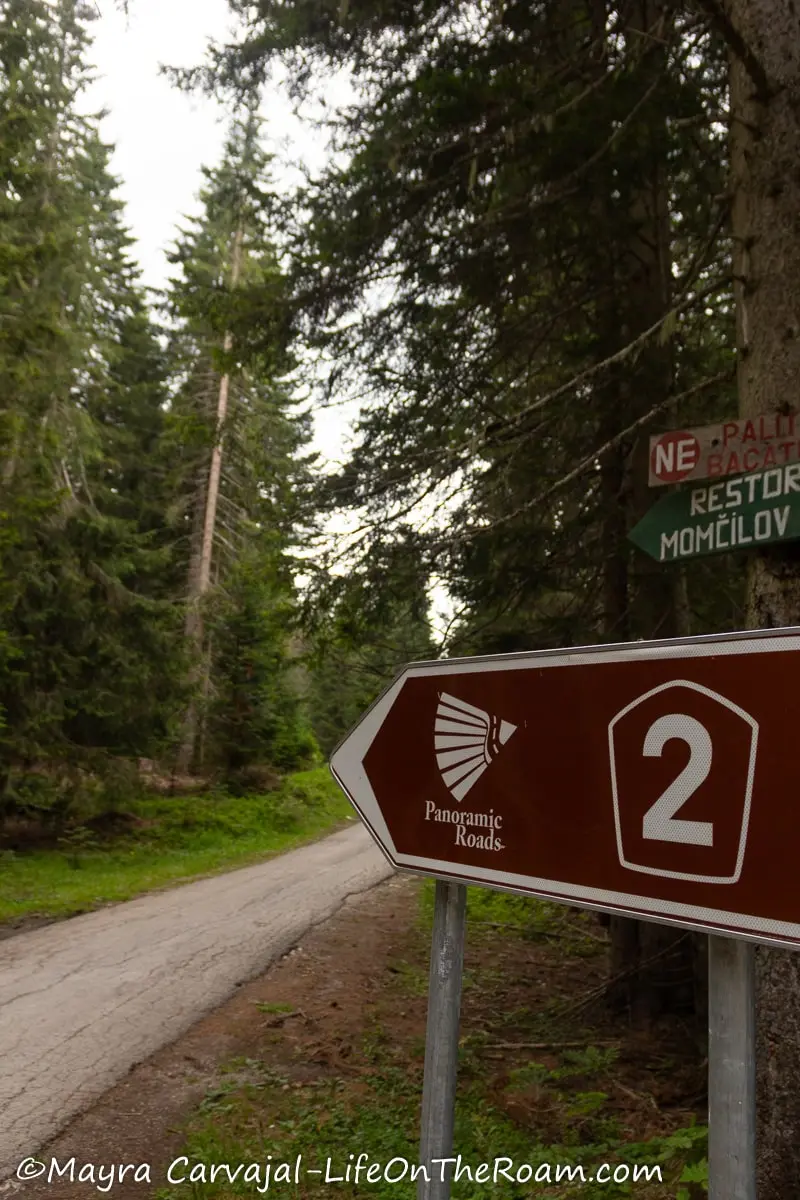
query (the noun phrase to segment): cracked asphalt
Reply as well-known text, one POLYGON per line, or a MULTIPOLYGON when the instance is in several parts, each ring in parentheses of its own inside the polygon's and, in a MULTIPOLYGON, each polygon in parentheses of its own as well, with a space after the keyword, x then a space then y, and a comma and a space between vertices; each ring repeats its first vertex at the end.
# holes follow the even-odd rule
POLYGON ((195 1021, 227 999, 238 985, 255 977, 299 942, 308 930, 333 915, 349 896, 366 891, 391 874, 391 869, 361 824, 262 864, 144 897, 0 941, 0 1179, 6 1177, 24 1156, 34 1153, 132 1067, 185 1032, 195 1021))

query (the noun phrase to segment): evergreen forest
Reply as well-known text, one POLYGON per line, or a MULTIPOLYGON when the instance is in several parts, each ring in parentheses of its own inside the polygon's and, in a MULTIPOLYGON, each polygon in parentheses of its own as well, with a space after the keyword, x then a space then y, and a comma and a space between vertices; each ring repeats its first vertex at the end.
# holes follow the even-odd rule
POLYGON ((113 804, 145 774, 256 789, 275 774, 319 762, 403 658, 429 648, 427 611, 421 582, 409 618, 399 602, 382 648, 360 628, 362 581, 355 581, 317 631, 304 632, 300 577, 314 578, 322 568, 313 556, 321 531, 311 439, 313 412, 300 400, 287 277, 276 246, 276 207, 255 92, 232 106, 223 156, 205 167, 200 214, 175 229, 168 288, 156 294, 143 286, 98 115, 86 116, 84 95, 92 72, 92 7, 72 0, 13 0, 0 6, 0 139, 4 184, 0 205, 0 357, 3 379, 0 412, 0 810, 5 820, 22 816, 54 828, 113 804), (345 647, 346 671, 316 655, 326 640, 345 647))
MULTIPOLYGON (((399 668, 413 660, 663 638, 800 623, 800 561, 795 544, 660 563, 633 546, 628 536, 657 498, 648 484, 649 438, 656 432, 796 411, 800 350, 800 17, 789 0, 227 0, 239 31, 190 68, 164 67, 176 89, 214 96, 229 114, 223 155, 205 165, 198 214, 175 225, 168 285, 158 293, 144 286, 99 115, 86 115, 96 5, 79 0, 0 0, 0 820, 58 831, 118 807, 149 779, 166 793, 267 794, 281 775, 319 765, 399 668), (278 186, 266 142, 264 93, 280 77, 299 113, 313 113, 330 151, 295 187, 278 186), (312 447, 318 417, 353 413, 344 451, 327 458, 312 447)), ((705 1009, 704 943, 672 929, 610 916, 609 1001, 637 1019, 705 1009)), ((781 956, 760 958, 762 997, 775 1039, 791 1038, 800 974, 781 956)), ((762 1136, 798 1127, 790 1096, 763 1069, 774 1112, 790 1112, 762 1136)))
POLYGON ((171 775, 237 780, 320 761, 402 663, 416 658, 519 650, 740 628, 745 617, 743 560, 722 556, 665 571, 625 539, 652 500, 645 482, 649 433, 713 420, 736 411, 725 33, 701 6, 596 3, 375 5, 230 4, 241 20, 241 44, 215 48, 195 71, 174 72, 176 86, 213 89, 231 112, 223 158, 205 167, 201 215, 175 229, 169 288, 154 295, 142 285, 98 117, 86 116, 82 99, 92 68, 92 7, 75 0, 4 0, 0 7, 2 204, 0 611, 0 805, 4 813, 34 810, 61 820, 89 789, 97 801, 144 761, 171 775), (334 152, 325 168, 290 194, 274 189, 258 104, 275 60, 285 61, 294 99, 318 102, 330 71, 349 71, 355 99, 326 118, 334 152), (346 462, 322 471, 310 449, 315 411, 346 402, 357 415, 346 462))

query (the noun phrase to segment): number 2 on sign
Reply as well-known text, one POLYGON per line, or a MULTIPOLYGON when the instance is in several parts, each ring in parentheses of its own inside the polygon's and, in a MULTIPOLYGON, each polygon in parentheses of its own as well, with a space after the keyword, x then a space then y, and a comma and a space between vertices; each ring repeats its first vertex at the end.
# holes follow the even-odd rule
POLYGON ((672 739, 679 739, 688 744, 690 751, 689 761, 681 772, 643 816, 643 839, 704 846, 713 846, 713 823, 692 820, 676 819, 675 815, 705 781, 710 772, 713 753, 711 735, 702 723, 687 714, 673 713, 658 718, 650 727, 644 739, 643 756, 660 757, 667 742, 672 739))

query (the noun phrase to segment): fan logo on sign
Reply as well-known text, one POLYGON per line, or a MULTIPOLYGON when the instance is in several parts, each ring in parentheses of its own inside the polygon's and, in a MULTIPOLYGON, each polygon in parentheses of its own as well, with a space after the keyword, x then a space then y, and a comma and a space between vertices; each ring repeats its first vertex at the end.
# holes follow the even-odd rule
MULTIPOLYGON (((434 728, 434 745, 438 766, 444 782, 454 799, 460 803, 516 731, 516 726, 447 693, 440 693, 434 728)), ((496 834, 502 826, 503 818, 492 809, 486 813, 440 808, 432 801, 425 801, 425 820, 452 823, 455 827, 455 844, 467 848, 501 850, 505 847, 496 834), (475 827, 487 832, 471 832, 475 827)))

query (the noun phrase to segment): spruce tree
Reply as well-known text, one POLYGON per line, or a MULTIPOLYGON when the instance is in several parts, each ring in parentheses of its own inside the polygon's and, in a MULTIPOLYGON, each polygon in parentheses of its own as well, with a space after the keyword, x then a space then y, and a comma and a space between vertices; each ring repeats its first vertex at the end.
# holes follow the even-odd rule
POLYGON ((0 153, 11 184, 3 196, 3 288, 0 357, 5 397, 0 588, 2 646, 11 659, 0 680, 5 803, 24 803, 36 777, 67 779, 57 805, 68 808, 81 775, 106 771, 114 757, 153 754, 167 737, 181 685, 181 667, 175 651, 175 605, 163 597, 170 550, 141 501, 150 484, 139 483, 136 501, 120 464, 121 446, 143 470, 165 393, 140 286, 127 255, 129 243, 95 119, 79 114, 79 100, 87 80, 89 8, 68 0, 54 4, 4 4, 0 10, 4 133, 0 153), (137 372, 148 392, 125 412, 137 372), (149 409, 147 430, 140 424, 142 403, 149 409), (140 344, 130 344, 135 325, 140 344), (149 343, 144 364, 142 337, 149 343))
POLYGON ((258 762, 300 760, 310 750, 299 709, 283 685, 290 669, 289 644, 295 602, 290 550, 303 532, 303 494, 307 486, 307 467, 301 451, 309 436, 308 421, 296 413, 286 377, 292 366, 281 332, 281 277, 269 232, 268 160, 259 146, 259 122, 252 105, 233 124, 220 167, 206 172, 202 214, 180 237, 171 260, 180 268, 167 297, 167 312, 173 329, 170 350, 174 382, 166 441, 175 462, 170 509, 179 537, 186 578, 186 644, 195 661, 194 696, 185 720, 178 761, 180 769, 215 764, 228 771, 258 762), (242 355, 236 332, 253 320, 253 296, 257 294, 259 319, 272 333, 256 353, 242 355))

